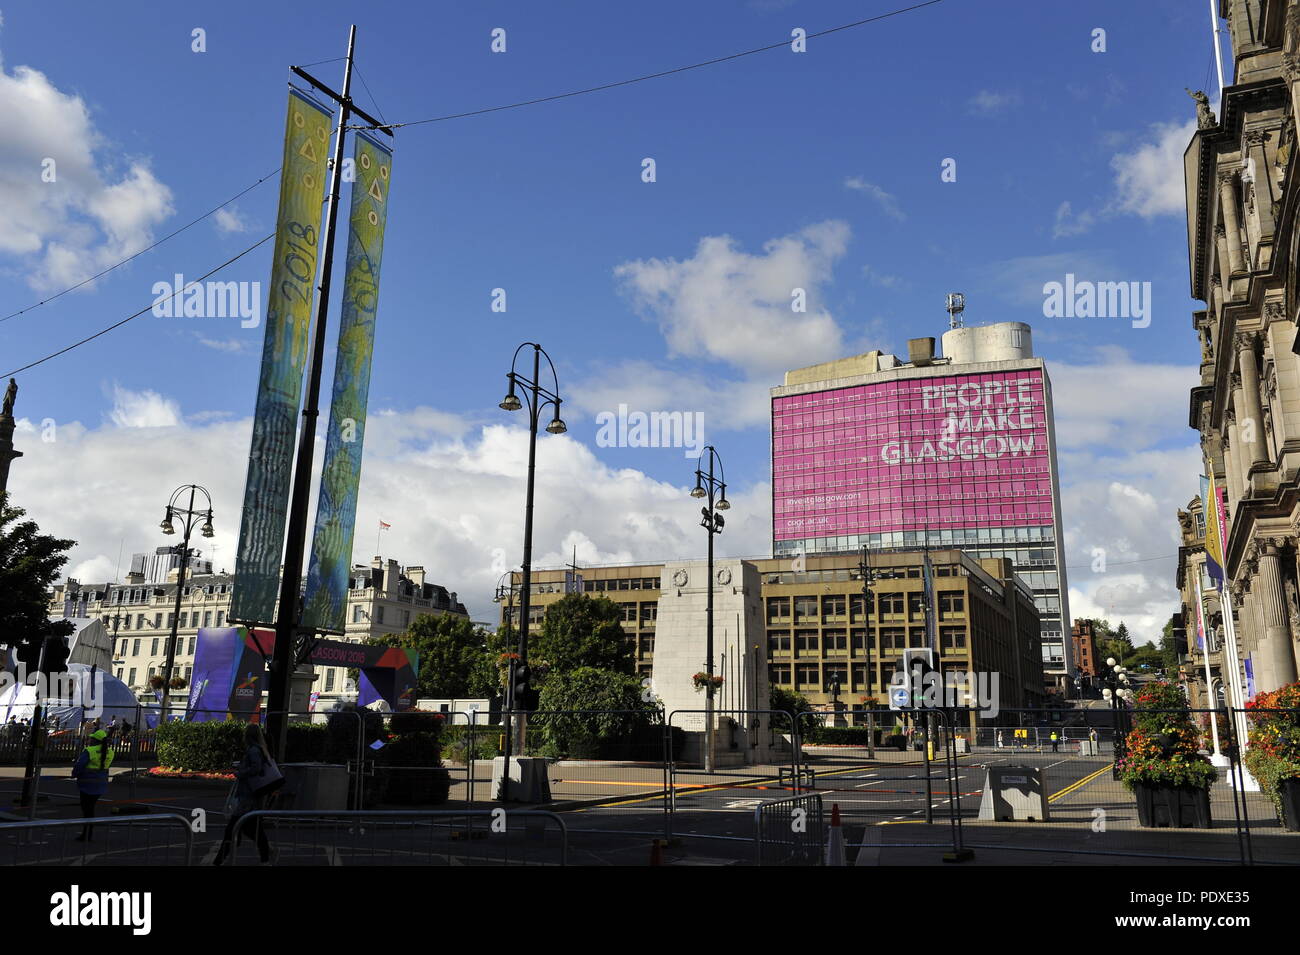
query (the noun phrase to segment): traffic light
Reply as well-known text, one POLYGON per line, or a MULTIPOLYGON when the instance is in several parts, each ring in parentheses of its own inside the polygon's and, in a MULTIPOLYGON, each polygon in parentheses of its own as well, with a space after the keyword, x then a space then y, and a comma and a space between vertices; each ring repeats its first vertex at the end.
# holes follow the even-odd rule
POLYGON ((15 656, 26 679, 32 678, 38 671, 41 656, 42 642, 40 638, 33 639, 27 638, 15 646, 15 656))
POLYGON ((530 672, 526 665, 522 665, 515 668, 514 681, 514 692, 513 697, 515 710, 529 712, 537 710, 539 693, 529 687, 530 672))

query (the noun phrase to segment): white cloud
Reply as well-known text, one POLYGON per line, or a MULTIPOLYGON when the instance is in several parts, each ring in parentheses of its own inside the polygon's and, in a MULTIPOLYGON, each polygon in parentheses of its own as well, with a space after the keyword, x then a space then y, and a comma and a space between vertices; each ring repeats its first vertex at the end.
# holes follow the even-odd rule
POLYGON ((565 407, 594 416, 607 411, 617 414, 619 404, 625 404, 630 411, 670 411, 699 412, 703 414, 705 443, 718 431, 768 426, 770 416, 770 391, 772 378, 756 378, 728 381, 715 376, 648 361, 636 360, 601 367, 570 388, 565 407))
POLYGON ((899 276, 882 272, 873 268, 870 264, 862 266, 862 274, 869 282, 875 285, 886 288, 894 288, 898 287, 903 283, 903 279, 899 276))
POLYGON ((1051 362, 1062 488, 1062 509, 1072 617, 1106 617, 1115 626, 1122 618, 1139 641, 1158 639, 1164 624, 1181 603, 1174 584, 1179 541, 1176 514, 1197 492, 1202 463, 1195 433, 1177 428, 1185 416, 1188 390, 1196 381, 1195 368, 1134 362, 1119 349, 1098 349, 1098 362, 1084 366, 1051 362))
MULTIPOLYGON (((124 393, 113 414, 152 416, 144 407, 174 409, 175 427, 119 427, 117 421, 90 430, 76 423, 61 424, 55 442, 28 442, 9 479, 13 496, 48 533, 77 539, 68 572, 86 581, 111 576, 124 541, 126 556, 162 544, 156 529, 166 497, 175 487, 193 482, 206 486, 213 496, 216 538, 202 545, 218 566, 232 570, 252 422, 185 419, 166 396, 124 393), (68 475, 76 475, 85 493, 67 495, 68 475)), ((528 433, 518 426, 474 426, 436 409, 420 409, 372 412, 368 423, 354 557, 368 563, 379 517, 393 525, 383 536, 383 552, 405 564, 422 564, 433 581, 457 592, 477 619, 495 620, 492 591, 504 567, 518 566, 521 552, 528 433)), ((540 567, 566 564, 576 543, 580 562, 657 560, 697 553, 701 547, 698 512, 685 487, 655 480, 638 470, 606 467, 592 450, 568 436, 543 436, 538 440, 534 565, 540 567)), ((770 531, 770 485, 732 490, 727 533, 717 541, 720 554, 752 556, 767 551, 770 531)))
POLYGON ((1183 155, 1196 128, 1194 119, 1183 123, 1158 123, 1151 126, 1149 139, 1136 145, 1131 151, 1117 154, 1110 161, 1116 175, 1116 206, 1119 211, 1150 218, 1161 215, 1182 215, 1185 211, 1185 196, 1183 155))
POLYGON ((866 181, 859 176, 845 178, 844 184, 846 188, 866 194, 877 202, 881 207, 885 214, 899 221, 903 221, 906 217, 899 206, 895 197, 877 185, 866 181))
POLYGON ((113 384, 113 406, 109 415, 111 421, 117 428, 158 428, 175 427, 181 423, 179 404, 151 390, 136 392, 113 384))
POLYGON ((240 353, 248 349, 249 342, 239 339, 210 339, 196 333, 196 340, 204 346, 215 350, 230 353, 240 353))
POLYGON ((968 108, 971 113, 983 115, 991 115, 1006 109, 1020 104, 1021 98, 1019 92, 999 92, 987 90, 981 90, 968 101, 968 108))
POLYGON ((1085 210, 1077 214, 1073 214, 1071 202, 1063 201, 1057 209, 1053 226, 1053 238, 1069 237, 1087 232, 1095 224, 1096 218, 1095 214, 1090 211, 1085 210))
POLYGON ((79 96, 59 91, 46 75, 26 65, 8 69, 0 58, 0 125, 6 132, 0 139, 0 252, 22 259, 30 286, 42 292, 72 284, 148 246, 153 240, 153 228, 172 213, 170 189, 156 179, 145 160, 131 157, 119 162, 107 155, 109 145, 92 121, 87 106, 79 96), (43 179, 53 172, 53 182, 43 179))
POLYGON ((214 224, 218 232, 222 234, 235 234, 247 232, 251 227, 245 218, 234 207, 218 209, 214 216, 214 224))
POLYGON ((1019 257, 990 263, 981 270, 982 279, 993 294, 1014 305, 1035 307, 1040 313, 1044 303, 1043 285, 1050 281, 1064 281, 1066 273, 1073 273, 1080 280, 1127 280, 1133 277, 1119 273, 1106 253, 1071 252, 1019 257))
POLYGON ((795 234, 766 241, 761 255, 741 252, 732 236, 711 236, 700 239, 694 257, 684 260, 654 258, 623 263, 613 273, 640 312, 657 322, 669 346, 670 355, 717 359, 753 374, 772 373, 841 356, 842 334, 833 316, 821 305, 820 288, 831 280, 832 267, 845 253, 851 229, 841 221, 825 221, 807 227, 795 234), (792 311, 794 289, 806 290, 807 312, 792 311))

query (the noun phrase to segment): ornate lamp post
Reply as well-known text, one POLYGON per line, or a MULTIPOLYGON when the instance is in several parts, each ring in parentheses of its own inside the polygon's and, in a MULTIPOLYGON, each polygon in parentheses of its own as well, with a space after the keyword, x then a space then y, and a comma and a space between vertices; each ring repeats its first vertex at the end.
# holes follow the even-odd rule
MULTIPOLYGON (((529 700, 528 638, 531 588, 531 569, 536 445, 541 412, 549 405, 553 408, 553 415, 545 430, 551 434, 564 434, 568 429, 560 415, 562 400, 559 395, 558 377, 552 361, 540 344, 526 342, 517 347, 508 376, 508 392, 498 406, 507 411, 518 411, 526 405, 529 415, 529 440, 523 554, 521 570, 518 660, 507 686, 507 721, 512 710, 528 708, 529 700), (526 348, 534 349, 532 379, 523 376, 515 370, 519 352, 526 348), (555 385, 551 391, 540 384, 540 359, 545 356, 555 385), (516 393, 517 389, 524 395, 523 403, 516 393)), ((521 717, 518 723, 517 736, 518 752, 523 755, 526 718, 521 717)), ((506 756, 507 776, 509 767, 509 752, 506 756)), ((507 741, 511 737, 507 727, 507 741)))
POLYGON ((160 528, 164 534, 171 535, 177 533, 172 520, 179 518, 183 527, 182 539, 172 550, 180 556, 175 606, 170 634, 167 640, 167 652, 163 675, 163 699, 161 719, 165 723, 169 707, 181 604, 187 569, 191 554, 189 546, 190 537, 200 517, 203 521, 200 532, 205 539, 214 537, 212 522, 213 510, 210 495, 206 489, 196 484, 178 487, 171 495, 160 528), (196 497, 200 493, 206 501, 207 508, 195 509, 196 497), (188 491, 188 505, 182 508, 178 502, 188 491))
POLYGON ((707 531, 707 569, 708 585, 706 603, 706 672, 710 679, 706 688, 706 738, 705 771, 712 772, 714 768, 714 741, 715 737, 713 712, 715 688, 712 678, 714 666, 713 622, 714 550, 713 537, 723 531, 725 520, 718 512, 729 509, 730 505, 726 498, 725 471, 715 446, 706 447, 697 462, 695 486, 690 493, 693 498, 707 499, 707 505, 701 508, 702 519, 701 524, 707 531), (707 453, 708 459, 707 474, 699 465, 707 453), (715 463, 718 473, 715 477, 715 463))
POLYGON ((1106 661, 1107 670, 1103 671, 1100 680, 1103 684, 1102 697, 1111 704, 1113 719, 1113 778, 1119 779, 1119 764, 1125 755, 1126 737, 1128 727, 1127 708, 1133 695, 1129 685, 1129 678, 1126 669, 1118 663, 1114 657, 1108 657, 1106 661))
POLYGON ((871 622, 873 615, 873 593, 871 586, 875 578, 869 563, 867 548, 864 544, 858 567, 858 574, 862 584, 864 619, 864 636, 865 670, 867 675, 868 719, 868 759, 874 759, 874 715, 871 711, 876 701, 873 688, 876 678, 871 653, 872 641, 871 622))

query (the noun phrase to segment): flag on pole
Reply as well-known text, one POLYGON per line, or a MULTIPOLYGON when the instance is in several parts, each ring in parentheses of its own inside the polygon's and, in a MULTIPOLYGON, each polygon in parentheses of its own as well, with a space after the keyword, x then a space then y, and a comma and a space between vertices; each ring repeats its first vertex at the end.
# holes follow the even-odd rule
POLYGON ((1206 570, 1220 592, 1224 589, 1223 550, 1221 533, 1222 527, 1220 517, 1218 493, 1214 485, 1213 478, 1202 475, 1200 479, 1202 504, 1206 525, 1205 547, 1206 551, 1206 570))
POLYGON ((381 520, 379 522, 379 529, 391 529, 391 524, 385 522, 381 520))

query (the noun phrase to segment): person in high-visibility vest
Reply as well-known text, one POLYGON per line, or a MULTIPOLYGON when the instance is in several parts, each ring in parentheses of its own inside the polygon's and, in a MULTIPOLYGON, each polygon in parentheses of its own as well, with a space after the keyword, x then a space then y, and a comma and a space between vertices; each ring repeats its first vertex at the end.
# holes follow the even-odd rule
POLYGON ((1051 731, 1050 738, 1053 752, 1058 752, 1059 739, 1056 731, 1051 731))
MULTIPOLYGON (((94 819, 96 805, 101 796, 105 794, 109 779, 109 771, 115 755, 105 731, 101 729, 91 733, 85 747, 78 757, 72 770, 72 777, 77 779, 83 819, 94 819)), ((93 841, 93 827, 88 821, 75 841, 93 841)))

